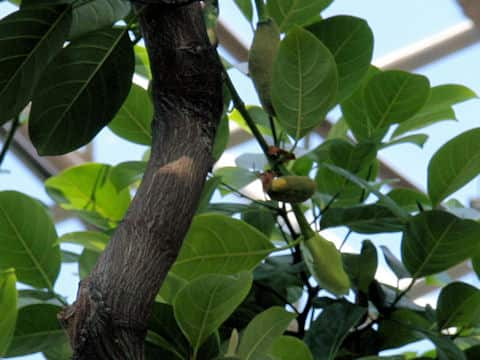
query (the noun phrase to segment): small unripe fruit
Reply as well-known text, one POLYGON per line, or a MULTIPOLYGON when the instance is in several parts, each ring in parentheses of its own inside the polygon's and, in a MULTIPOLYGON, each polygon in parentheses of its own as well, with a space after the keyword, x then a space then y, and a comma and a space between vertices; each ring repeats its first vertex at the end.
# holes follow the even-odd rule
POLYGON ((293 203, 299 203, 307 200, 316 192, 316 184, 313 180, 306 176, 281 176, 283 177, 274 178, 270 183, 267 192, 270 197, 274 200, 293 203))

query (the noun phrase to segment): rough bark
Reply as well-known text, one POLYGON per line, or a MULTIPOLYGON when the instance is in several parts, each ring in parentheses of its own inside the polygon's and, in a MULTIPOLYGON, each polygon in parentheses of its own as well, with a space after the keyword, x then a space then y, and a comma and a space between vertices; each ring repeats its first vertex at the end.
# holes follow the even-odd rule
POLYGON ((168 271, 176 258, 195 211, 207 173, 212 165, 211 151, 217 126, 222 110, 222 91, 221 69, 214 49, 210 46, 205 29, 200 3, 177 6, 156 4, 147 6, 140 15, 140 22, 150 59, 153 77, 153 93, 155 112, 153 123, 153 139, 151 157, 142 182, 122 223, 116 230, 108 246, 89 276, 80 283, 76 302, 59 316, 67 330, 74 352, 74 359, 143 359, 144 340, 146 333, 146 325, 154 299, 168 271))

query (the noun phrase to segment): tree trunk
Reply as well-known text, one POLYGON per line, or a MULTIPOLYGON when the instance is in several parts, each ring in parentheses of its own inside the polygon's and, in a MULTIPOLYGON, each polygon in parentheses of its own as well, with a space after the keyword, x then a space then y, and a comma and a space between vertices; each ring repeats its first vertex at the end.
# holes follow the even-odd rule
POLYGON ((109 244, 89 276, 80 283, 76 302, 59 315, 68 332, 74 352, 73 359, 143 359, 144 342, 147 322, 154 299, 161 285, 177 256, 196 209, 206 176, 213 163, 211 152, 217 126, 222 110, 222 87, 221 68, 215 50, 211 47, 206 32, 200 3, 181 5, 146 5, 140 16, 141 27, 150 59, 153 77, 153 95, 155 111, 153 122, 153 140, 151 156, 142 182, 123 221, 116 230, 109 244))

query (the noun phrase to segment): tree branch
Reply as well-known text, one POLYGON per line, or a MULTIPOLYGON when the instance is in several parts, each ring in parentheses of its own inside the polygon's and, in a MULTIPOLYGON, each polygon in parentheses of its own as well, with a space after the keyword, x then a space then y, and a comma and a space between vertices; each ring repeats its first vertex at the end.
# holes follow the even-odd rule
POLYGON ((207 174, 213 163, 211 152, 216 130, 222 111, 222 69, 214 49, 210 45, 206 32, 200 4, 196 3, 179 7, 168 5, 147 5, 139 17, 141 27, 150 59, 153 77, 153 96, 155 112, 152 126, 153 140, 151 156, 142 182, 123 221, 116 230, 108 246, 89 276, 80 283, 76 303, 62 313, 60 317, 69 335, 74 352, 74 359, 116 359, 144 359, 143 346, 146 333, 146 325, 155 296, 177 256, 194 214, 207 174))

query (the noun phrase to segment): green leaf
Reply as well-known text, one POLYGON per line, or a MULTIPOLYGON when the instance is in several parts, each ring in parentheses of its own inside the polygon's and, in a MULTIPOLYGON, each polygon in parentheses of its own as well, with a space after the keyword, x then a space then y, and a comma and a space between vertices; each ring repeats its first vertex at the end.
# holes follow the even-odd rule
POLYGON ((251 22, 252 20, 253 14, 253 10, 251 2, 251 0, 234 0, 236 5, 241 11, 245 18, 251 22))
POLYGON ((405 267, 403 263, 393 254, 389 248, 381 244, 380 248, 381 248, 385 258, 385 260, 388 265, 397 277, 399 279, 408 278, 412 277, 408 271, 405 267))
POLYGON ((98 252, 87 249, 84 249, 81 254, 78 263, 79 276, 81 280, 82 280, 88 276, 95 265, 100 255, 98 252))
POLYGON ((242 212, 241 215, 243 221, 252 226, 264 234, 265 234, 269 239, 275 226, 276 221, 275 216, 270 209, 267 208, 258 204, 253 203, 249 205, 249 207, 242 212))
POLYGON ((405 309, 399 309, 391 313, 388 317, 380 320, 378 334, 379 334, 380 346, 382 350, 400 347, 413 342, 424 339, 424 335, 416 330, 419 329, 427 329, 432 325, 429 321, 416 312, 405 309))
MULTIPOLYGON (((259 131, 264 135, 272 136, 268 115, 261 107, 257 106, 247 106, 247 110, 252 119, 257 126, 259 131)), ((240 113, 235 109, 228 114, 229 120, 234 122, 238 125, 245 131, 251 135, 251 130, 240 113)))
POLYGON ((455 119, 455 113, 451 107, 456 104, 478 97, 472 90, 464 86, 452 84, 448 84, 446 85, 442 85, 431 88, 430 97, 420 111, 411 118, 399 125, 391 137, 397 137, 407 132, 421 128, 443 120, 455 119))
MULTIPOLYGON (((404 208, 409 212, 414 212, 419 210, 419 204, 425 209, 430 209, 431 207, 430 199, 425 194, 415 190, 407 188, 397 188, 390 191, 387 195, 390 198, 398 205, 404 208)), ((382 202, 380 201, 377 203, 382 204, 382 202)))
POLYGON ((348 98, 359 85, 359 84, 369 69, 372 58, 374 40, 372 31, 365 20, 356 17, 341 15, 328 18, 312 25, 306 28, 322 41, 325 46, 330 50, 334 57, 336 62, 339 76, 339 84, 338 101, 340 102, 348 98))
POLYGON ((384 149, 388 147, 397 145, 401 144, 410 143, 418 146, 422 149, 427 140, 428 140, 429 136, 425 134, 416 134, 408 136, 407 136, 390 141, 381 145, 381 148, 384 149))
POLYGON ((346 302, 339 302, 325 308, 320 315, 312 324, 305 337, 305 341, 309 347, 315 359, 330 360, 334 359, 342 344, 352 327, 356 325, 366 312, 366 309, 346 302))
POLYGON ((1 112, 0 117, 0 125, 17 115, 25 107, 32 97, 33 90, 44 70, 57 52, 61 50, 68 33, 72 17, 71 6, 60 5, 60 6, 20 10, 11 14, 0 21, 0 105, 1 112))
POLYGON ((122 0, 93 0, 87 1, 77 4, 75 0, 22 0, 21 5, 22 9, 47 5, 69 4, 73 4, 72 21, 68 38, 69 40, 110 25, 121 19, 127 15, 131 9, 130 3, 122 0))
POLYGON ((61 243, 67 243, 80 245, 87 249, 100 253, 104 250, 110 239, 110 237, 103 233, 95 231, 85 231, 81 232, 73 232, 62 235, 58 240, 61 243))
POLYGON ((123 190, 136 182, 141 180, 146 169, 147 162, 143 161, 127 161, 129 162, 124 162, 117 165, 112 168, 110 174, 110 180, 113 184, 117 190, 119 192, 123 190))
POLYGON ((280 32, 275 22, 271 18, 263 21, 258 22, 251 48, 249 54, 248 68, 249 74, 253 81, 262 105, 265 110, 271 115, 275 115, 271 100, 271 89, 273 65, 277 54, 280 43, 280 32))
POLYGON ((267 0, 267 9, 270 16, 273 17, 282 32, 284 32, 296 25, 304 25, 309 24, 312 18, 314 18, 334 0, 284 0, 280 1, 276 0, 267 0))
POLYGON ((21 308, 18 313, 17 323, 13 339, 6 355, 7 357, 20 356, 55 348, 60 343, 67 340, 65 331, 61 327, 57 319, 57 315, 62 308, 60 307, 48 304, 38 304, 21 308))
POLYGON ((444 145, 433 155, 428 166, 428 192, 434 206, 438 205, 443 199, 465 185, 477 176, 480 172, 480 128, 476 128, 465 132, 455 137, 444 145))
POLYGON ((252 282, 252 275, 246 271, 234 276, 217 275, 213 274, 205 275, 194 280, 178 292, 173 305, 175 317, 180 327, 194 349, 194 354, 193 358, 195 358, 199 348, 204 341, 228 318, 241 303, 247 295, 250 289, 252 282))
POLYGON ((408 270, 414 278, 430 275, 443 271, 475 255, 480 254, 480 248, 478 242, 478 235, 480 232, 480 224, 471 220, 462 220, 453 215, 442 211, 434 210, 423 212, 409 220, 402 241, 402 260, 408 270))
MULTIPOLYGON (((95 0, 82 3, 76 6, 73 12, 73 16, 69 39, 73 39, 102 28, 110 26, 119 20, 123 19, 131 10, 131 6, 128 1, 120 0, 95 0)), ((70 3, 75 3, 75 0, 69 0, 70 3)))
POLYGON ((337 96, 338 76, 334 59, 328 49, 311 33, 300 28, 295 28, 282 40, 274 66, 272 85, 272 99, 277 118, 282 127, 292 136, 299 139, 323 121, 326 114, 333 106, 337 96))
POLYGON ((373 243, 369 239, 362 242, 361 254, 353 254, 343 253, 342 256, 345 269, 354 285, 359 289, 368 294, 368 289, 370 284, 374 278, 377 268, 378 262, 376 249, 373 243))
POLYGON ((138 44, 134 46, 135 58, 135 73, 136 73, 148 79, 152 78, 150 63, 147 51, 145 47, 138 44))
POLYGON ((112 28, 94 32, 73 41, 65 48, 59 54, 48 66, 38 84, 33 97, 31 114, 29 122, 29 131, 31 139, 40 155, 59 155, 76 149, 92 140, 95 135, 106 125, 111 121, 121 106, 128 94, 134 69, 134 56, 132 44, 125 29, 112 28))
POLYGON ((436 309, 437 319, 439 329, 446 329, 450 327, 456 327, 464 329, 480 324, 480 290, 468 284, 460 282, 453 282, 443 288, 439 296, 436 309))
POLYGON ((6 352, 11 342, 15 327, 17 316, 17 299, 16 280, 15 271, 12 269, 0 271, 0 312, 2 315, 0 318, 0 357, 2 357, 6 352))
POLYGON ((419 129, 433 124, 441 121, 450 120, 457 120, 453 108, 441 108, 439 109, 433 109, 430 111, 423 113, 422 110, 409 119, 401 123, 392 134, 392 138, 397 137, 405 133, 419 129))
POLYGON ((167 276, 163 282, 157 297, 159 301, 160 300, 169 304, 173 304, 176 295, 182 288, 186 286, 188 282, 174 273, 170 271, 167 276))
POLYGON ((425 336, 429 338, 435 346, 437 350, 437 354, 438 360, 467 360, 464 354, 448 336, 439 335, 430 331, 424 331, 425 336))
POLYGON ((221 180, 219 177, 213 176, 205 182, 199 202, 197 208, 197 214, 203 213, 208 211, 208 207, 214 193, 217 189, 221 182, 221 180))
POLYGON ((389 232, 398 232, 403 230, 404 226, 404 222, 398 218, 386 207, 372 204, 373 205, 368 205, 345 208, 331 208, 322 215, 321 222, 321 228, 335 227, 340 226, 346 226, 357 233, 370 234, 389 232))
POLYGON ((52 220, 41 203, 21 193, 13 191, 0 192, 0 227, 2 231, 0 235, 0 269, 15 268, 17 280, 37 288, 45 288, 52 289, 60 269, 60 251, 57 241, 57 234, 52 220))
POLYGON ((151 128, 151 124, 153 117, 153 107, 150 95, 149 95, 147 90, 140 86, 133 83, 127 98, 113 120, 108 126, 115 134, 129 141, 140 144, 146 145, 150 145, 152 140, 151 128))
POLYGON ((255 173, 239 167, 224 167, 215 170, 214 175, 221 178, 222 182, 232 187, 237 190, 239 190, 254 181, 258 179, 258 177, 255 173))
POLYGON ((219 159, 225 150, 229 141, 229 121, 227 116, 223 116, 221 119, 217 128, 212 154, 213 158, 215 161, 219 159))
POLYGON ((157 335, 162 337, 168 345, 165 350, 180 355, 179 359, 186 359, 188 356, 189 344, 178 325, 175 319, 172 305, 160 303, 155 303, 153 306, 151 315, 148 324, 148 329, 157 335))
POLYGON ((130 196, 127 188, 119 193, 110 180, 109 175, 111 168, 109 165, 94 163, 89 163, 67 169, 55 176, 48 179, 45 183, 47 191, 52 198, 63 208, 69 210, 77 210, 97 214, 111 222, 116 223, 122 219, 130 203, 130 196))
POLYGON ((379 69, 371 65, 365 77, 355 92, 347 99, 341 103, 341 108, 343 117, 351 130, 353 134, 358 141, 369 141, 378 142, 383 137, 384 133, 372 134, 370 121, 368 117, 365 101, 364 94, 365 89, 371 78, 380 73, 381 73, 379 69))
POLYGON ((408 213, 404 212, 406 211, 400 207, 390 198, 382 193, 376 188, 363 179, 359 177, 354 174, 332 164, 325 163, 321 165, 326 167, 333 172, 342 176, 366 190, 374 194, 378 199, 382 201, 382 205, 388 208, 394 215, 400 219, 405 219, 408 217, 408 213))
POLYGON ((188 281, 204 274, 212 273, 229 275, 244 271, 252 270, 257 264, 271 252, 274 248, 266 236, 256 229, 242 221, 217 214, 204 214, 196 216, 191 226, 178 257, 171 271, 188 281))
POLYGON ((18 291, 18 309, 28 306, 38 304, 49 304, 59 306, 64 306, 55 296, 56 294, 52 292, 47 292, 42 290, 24 289, 18 291))
POLYGON ((296 360, 300 359, 305 360, 313 360, 313 357, 309 349, 303 341, 295 337, 291 336, 282 336, 276 339, 275 339, 272 345, 270 353, 278 360, 296 360))
POLYGON ((390 125, 396 123, 400 123, 408 119, 420 110, 427 100, 430 92, 430 87, 428 79, 423 76, 401 71, 392 70, 383 72, 374 76, 368 83, 364 91, 365 106, 369 121, 370 134, 381 132, 390 125))
POLYGON ((286 311, 280 307, 273 307, 257 315, 248 325, 243 334, 238 350, 239 357, 244 360, 254 360, 259 358, 259 356, 266 355, 269 351, 272 345, 273 341, 281 336, 291 321, 295 318, 295 314, 286 311))

